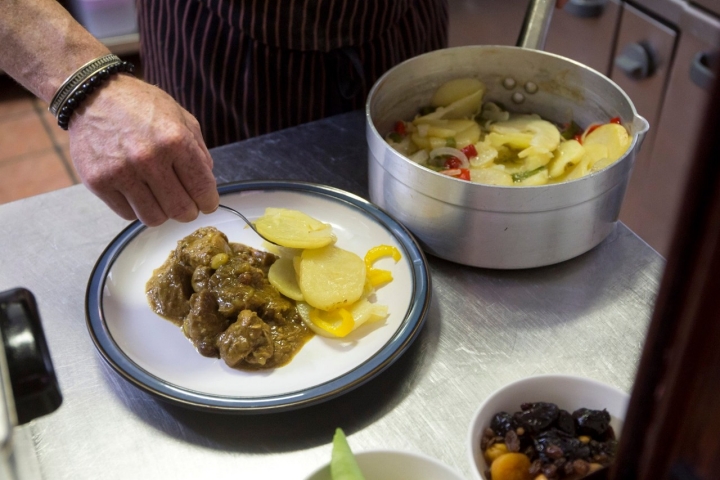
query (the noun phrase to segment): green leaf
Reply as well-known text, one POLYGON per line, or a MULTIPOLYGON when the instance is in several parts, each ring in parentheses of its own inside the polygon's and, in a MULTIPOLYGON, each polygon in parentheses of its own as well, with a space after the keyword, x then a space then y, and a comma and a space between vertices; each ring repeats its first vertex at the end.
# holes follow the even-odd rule
POLYGON ((332 480, 365 480, 365 479, 350 448, 345 435, 342 429, 337 428, 333 439, 333 447, 331 461, 331 474, 332 480))
POLYGON ((569 140, 573 139, 578 134, 583 133, 583 129, 573 120, 561 131, 561 135, 565 140, 569 140))
POLYGON ((388 136, 393 142, 398 143, 402 142, 403 138, 399 133, 395 132, 391 132, 388 136))
POLYGON ((520 182, 538 173, 547 167, 542 166, 532 170, 523 172, 515 173, 511 175, 513 182, 520 182))

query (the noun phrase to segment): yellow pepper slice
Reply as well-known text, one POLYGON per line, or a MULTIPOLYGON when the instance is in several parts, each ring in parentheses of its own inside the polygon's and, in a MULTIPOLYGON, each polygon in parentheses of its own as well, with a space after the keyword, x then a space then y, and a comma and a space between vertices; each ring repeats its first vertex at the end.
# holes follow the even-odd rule
POLYGON ((350 312, 343 308, 328 312, 313 308, 310 312, 310 319, 315 326, 332 334, 338 337, 342 337, 346 336, 353 331, 355 324, 354 318, 350 312))
POLYGON ((372 287, 376 287, 379 285, 392 281, 393 277, 390 271, 386 270, 373 268, 374 262, 381 258, 390 256, 394 259, 396 263, 402 258, 400 252, 396 247, 388 245, 380 245, 370 249, 366 254, 364 260, 367 271, 367 277, 372 287))
POLYGON ((393 277, 391 272, 387 270, 371 268, 367 272, 367 277, 372 287, 376 287, 381 284, 387 283, 393 280, 393 277))
POLYGON ((380 245, 370 249, 366 254, 364 259, 366 266, 368 270, 372 269, 374 262, 383 257, 391 256, 396 263, 402 258, 400 251, 396 247, 388 245, 380 245))

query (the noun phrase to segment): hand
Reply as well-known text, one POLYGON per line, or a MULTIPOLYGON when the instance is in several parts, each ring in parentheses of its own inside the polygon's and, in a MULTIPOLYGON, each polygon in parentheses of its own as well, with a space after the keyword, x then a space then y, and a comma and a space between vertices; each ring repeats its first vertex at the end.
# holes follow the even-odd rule
POLYGON ((70 121, 70 153, 83 183, 121 217, 128 220, 139 219, 148 226, 158 226, 170 218, 185 222, 194 220, 201 211, 208 214, 217 208, 219 200, 215 178, 212 173, 213 161, 205 145, 197 120, 160 89, 127 75, 116 75, 97 90, 76 110, 70 121))

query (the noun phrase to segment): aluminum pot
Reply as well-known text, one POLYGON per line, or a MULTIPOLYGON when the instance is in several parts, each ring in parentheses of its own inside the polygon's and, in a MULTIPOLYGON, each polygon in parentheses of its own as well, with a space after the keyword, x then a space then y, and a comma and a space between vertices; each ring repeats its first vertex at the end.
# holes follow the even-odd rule
POLYGON ((369 192, 371 201, 387 211, 412 231, 427 253, 461 264, 485 268, 514 269, 544 266, 568 260, 592 249, 610 234, 617 220, 636 156, 649 125, 637 112, 629 97, 612 81, 600 73, 570 59, 526 47, 496 46, 468 46, 439 50, 412 58, 391 69, 379 79, 370 91, 366 107, 367 140, 369 147, 369 192), (582 126, 619 116, 632 137, 631 146, 623 157, 606 169, 569 182, 539 186, 496 186, 467 182, 434 172, 413 162, 390 147, 384 138, 398 120, 412 119, 419 107, 428 104, 435 90, 446 81, 463 77, 479 78, 488 87, 483 101, 497 101, 516 113, 535 113, 558 124, 574 120, 582 126))

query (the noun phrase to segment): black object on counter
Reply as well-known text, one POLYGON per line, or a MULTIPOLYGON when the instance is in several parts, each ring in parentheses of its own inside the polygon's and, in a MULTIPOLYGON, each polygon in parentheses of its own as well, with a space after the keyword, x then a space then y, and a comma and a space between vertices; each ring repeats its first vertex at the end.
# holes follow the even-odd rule
POLYGON ((25 288, 18 288, 0 293, 0 335, 3 343, 19 426, 33 419, 54 412, 62 403, 62 397, 56 377, 40 320, 38 309, 33 294, 25 288))

